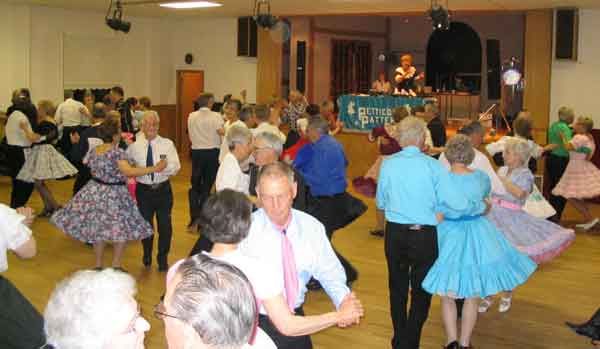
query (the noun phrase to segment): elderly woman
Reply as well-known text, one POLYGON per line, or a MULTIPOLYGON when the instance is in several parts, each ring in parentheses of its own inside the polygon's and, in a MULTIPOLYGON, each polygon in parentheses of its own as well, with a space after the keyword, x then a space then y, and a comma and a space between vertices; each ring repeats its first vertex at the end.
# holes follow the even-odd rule
POLYGON ((231 189, 248 194, 249 176, 242 171, 241 164, 250 157, 253 151, 252 140, 252 133, 248 128, 240 126, 232 126, 227 133, 226 140, 229 150, 221 162, 217 172, 215 185, 218 192, 224 189, 231 189))
MULTIPOLYGON (((528 255, 538 264, 548 262, 562 253, 573 241, 575 237, 573 230, 565 229, 558 225, 544 219, 533 216, 521 209, 532 189, 534 181, 533 175, 527 167, 527 163, 530 156, 530 147, 526 141, 518 139, 510 139, 506 143, 503 156, 506 165, 498 169, 498 175, 506 190, 506 194, 499 195, 493 193, 491 197, 493 204, 488 217, 515 247, 528 255)), ((499 312, 506 312, 511 308, 512 294, 511 289, 506 289, 501 299, 499 307, 499 312)), ((488 310, 492 303, 492 298, 486 297, 481 303, 479 311, 484 312, 488 310)))
POLYGON ((135 280, 130 275, 111 269, 100 271, 83 270, 76 273, 59 283, 51 295, 44 314, 45 323, 44 327, 47 338, 47 348, 64 349, 143 349, 145 333, 150 329, 150 325, 142 316, 138 302, 134 298, 136 291, 135 280))
POLYGON ((291 311, 284 297, 284 286, 283 277, 276 272, 274 266, 266 265, 255 259, 242 255, 237 245, 248 235, 251 222, 251 203, 243 194, 229 190, 223 190, 209 198, 203 208, 200 225, 203 232, 214 244, 209 256, 229 263, 241 269, 250 281, 261 303, 260 310, 260 321, 261 327, 265 322, 274 324, 278 331, 286 336, 301 336, 311 334, 332 326, 352 323, 356 317, 362 315, 362 308, 358 302, 354 307, 340 308, 340 310, 315 316, 297 316, 291 311))
MULTIPOLYGON (((493 295, 507 288, 514 288, 526 281, 536 268, 534 262, 514 248, 489 220, 482 216, 459 216, 450 214, 445 216, 443 222, 438 225, 438 240, 439 256, 421 286, 428 292, 442 296, 442 319, 446 330, 447 340, 445 348, 454 349, 470 348, 470 341, 477 317, 477 309, 480 297, 493 295), (456 299, 465 299, 461 320, 460 337, 458 334, 456 299)), ((445 155, 451 165, 451 173, 442 185, 451 186, 460 190, 463 195, 472 200, 482 200, 488 196, 491 187, 489 177, 481 170, 471 170, 469 166, 475 157, 475 152, 468 136, 458 134, 447 143, 445 155)))
POLYGON ((164 301, 155 306, 154 313, 156 317, 163 320, 165 325, 165 333, 169 349, 184 349, 188 348, 207 349, 238 349, 245 348, 272 349, 276 348, 270 338, 261 330, 256 328, 257 306, 252 286, 242 271, 228 263, 222 262, 202 254, 199 254, 178 262, 168 271, 164 301))

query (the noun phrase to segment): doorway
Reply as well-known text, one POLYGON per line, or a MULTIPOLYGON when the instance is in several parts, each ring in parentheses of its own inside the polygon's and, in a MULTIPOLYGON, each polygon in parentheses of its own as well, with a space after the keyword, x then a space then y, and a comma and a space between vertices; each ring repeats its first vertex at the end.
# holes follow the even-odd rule
POLYGON ((198 96, 204 92, 204 75, 203 71, 197 70, 176 70, 177 85, 176 89, 177 97, 176 111, 177 117, 177 148, 180 154, 184 154, 184 156, 189 157, 191 146, 188 133, 187 124, 188 115, 194 111, 194 103, 198 96))

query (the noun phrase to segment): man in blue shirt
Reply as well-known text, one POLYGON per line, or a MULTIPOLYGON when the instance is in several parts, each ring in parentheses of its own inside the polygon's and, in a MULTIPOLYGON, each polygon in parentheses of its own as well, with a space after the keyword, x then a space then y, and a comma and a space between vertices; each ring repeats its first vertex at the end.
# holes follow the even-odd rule
POLYGON ((383 163, 379 174, 376 200, 378 209, 384 210, 386 219, 385 252, 388 265, 391 312, 394 329, 392 344, 393 349, 418 349, 422 327, 427 319, 432 296, 422 289, 421 284, 438 255, 437 234, 436 225, 443 218, 442 214, 457 216, 479 215, 486 211, 488 205, 482 201, 476 202, 470 201, 446 182, 449 177, 447 172, 438 161, 421 152, 425 142, 426 125, 423 120, 413 117, 408 117, 401 122, 399 132, 399 142, 403 150, 387 158, 383 163), (410 313, 406 313, 409 284, 411 289, 411 298, 410 313))
MULTIPOLYGON (((334 231, 345 227, 366 211, 366 205, 346 192, 346 168, 348 164, 342 145, 329 135, 329 126, 328 121, 319 116, 315 116, 309 122, 307 129, 307 135, 311 143, 306 145, 300 149, 293 164, 296 169, 300 172, 309 188, 311 198, 308 202, 307 211, 321 222, 325 227, 327 236, 331 241, 334 231)), ((358 277, 358 272, 345 258, 336 251, 337 255, 345 270, 348 283, 354 282, 358 277)))

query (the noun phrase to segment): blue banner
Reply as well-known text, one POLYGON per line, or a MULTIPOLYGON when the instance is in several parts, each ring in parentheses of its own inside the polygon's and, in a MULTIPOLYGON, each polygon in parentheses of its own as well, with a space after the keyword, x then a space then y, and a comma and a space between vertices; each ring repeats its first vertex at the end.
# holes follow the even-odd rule
POLYGON ((392 122, 392 113, 395 108, 406 105, 413 107, 419 105, 424 105, 424 100, 418 97, 412 98, 408 97, 382 96, 365 96, 343 95, 338 98, 339 118, 344 124, 344 129, 356 131, 368 132, 375 127, 392 122))

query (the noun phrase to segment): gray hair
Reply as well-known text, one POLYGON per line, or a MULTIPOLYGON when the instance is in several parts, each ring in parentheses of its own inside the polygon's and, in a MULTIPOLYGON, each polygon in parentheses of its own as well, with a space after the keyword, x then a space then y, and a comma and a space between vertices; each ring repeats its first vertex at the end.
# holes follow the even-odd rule
POLYGON ((252 139, 252 135, 251 131, 247 128, 242 126, 232 126, 228 131, 226 136, 226 140, 228 147, 231 151, 234 150, 236 144, 243 145, 249 144, 252 139))
POLYGON ((273 163, 263 166, 260 171, 258 175, 257 182, 257 187, 261 183, 263 179, 270 178, 286 178, 291 186, 295 181, 294 172, 292 169, 292 167, 284 162, 278 161, 273 163))
POLYGON ((456 134, 447 142, 446 146, 445 155, 447 159, 450 164, 456 163, 460 163, 466 165, 470 165, 474 159, 475 155, 475 151, 469 137, 465 135, 460 134, 456 134))
POLYGON ((251 284, 243 272, 234 266, 209 257, 202 253, 186 259, 177 269, 177 273, 181 278, 172 295, 170 304, 176 316, 181 320, 193 328, 204 344, 214 349, 227 349, 241 347, 248 342, 256 326, 257 306, 251 284))
POLYGON ((507 152, 507 151, 517 156, 520 160, 523 166, 529 159, 531 155, 531 148, 527 141, 518 138, 512 137, 506 141, 504 151, 507 152))
POLYGON ((158 114, 156 111, 152 110, 148 110, 146 111, 145 111, 142 117, 141 122, 142 124, 147 120, 151 118, 153 118, 158 122, 156 123, 160 123, 160 119, 158 114))
POLYGON ((573 118, 574 118, 574 111, 573 109, 566 106, 561 106, 558 112, 559 119, 563 121, 568 121, 573 118))
POLYGON ((482 125, 479 121, 472 121, 467 125, 461 128, 458 132, 458 133, 470 136, 474 134, 485 134, 485 130, 482 125))
POLYGON ((241 121, 245 122, 249 120, 254 114, 254 109, 252 106, 246 105, 244 106, 243 106, 239 113, 238 117, 241 121))
POLYGON ((101 349, 106 348, 113 336, 126 329, 116 328, 114 319, 122 316, 124 307, 130 302, 136 291, 135 280, 128 274, 111 269, 100 271, 85 270, 77 272, 59 283, 51 295, 44 314, 44 328, 48 343, 57 348, 72 349, 101 349))
POLYGON ((423 141, 425 137, 426 131, 426 124, 421 118, 410 116, 405 118, 400 122, 398 131, 399 135, 398 140, 401 146, 404 147, 411 145, 417 145, 423 141))
POLYGON ((199 108, 207 107, 212 99, 213 101, 214 99, 214 95, 211 93, 203 93, 197 98, 196 102, 199 108))
POLYGON ((266 105, 262 104, 260 105, 256 105, 254 109, 254 113, 255 113, 257 119, 263 122, 265 122, 269 120, 270 114, 270 108, 266 105))
POLYGON ((271 132, 261 132, 254 137, 256 138, 254 139, 263 141, 267 147, 273 150, 276 154, 278 158, 282 154, 283 150, 283 144, 281 140, 278 136, 271 132))
POLYGON ((319 115, 318 115, 311 117, 307 126, 307 131, 312 130, 314 130, 318 132, 322 135, 324 135, 328 134, 329 130, 329 125, 328 121, 323 118, 319 115))

